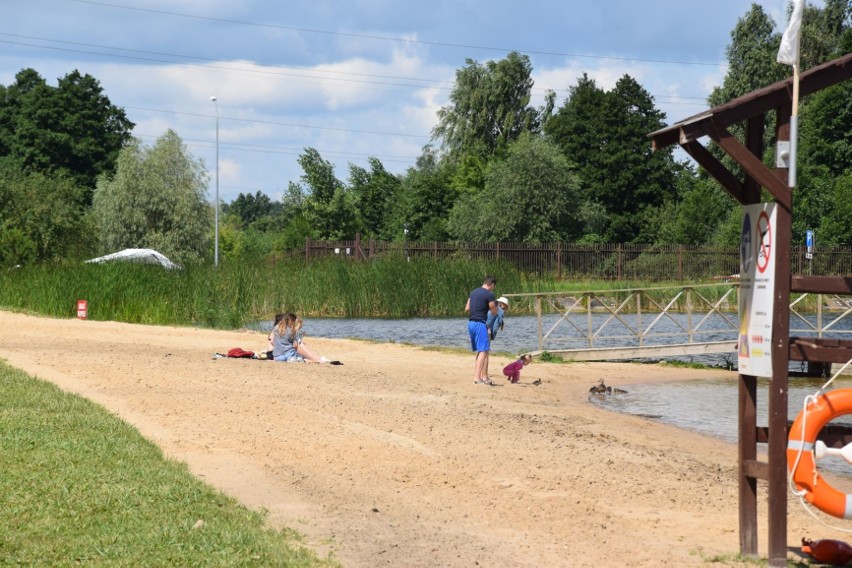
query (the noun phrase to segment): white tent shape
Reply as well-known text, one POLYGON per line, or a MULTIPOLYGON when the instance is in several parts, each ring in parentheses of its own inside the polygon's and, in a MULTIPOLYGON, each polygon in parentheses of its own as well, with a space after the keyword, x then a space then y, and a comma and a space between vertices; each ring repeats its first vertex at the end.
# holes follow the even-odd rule
POLYGON ((152 249, 140 249, 132 248, 127 249, 107 255, 85 261, 87 263, 101 263, 113 261, 127 261, 144 263, 149 264, 158 264, 168 269, 176 269, 181 268, 180 265, 174 263, 165 256, 157 251, 152 249))

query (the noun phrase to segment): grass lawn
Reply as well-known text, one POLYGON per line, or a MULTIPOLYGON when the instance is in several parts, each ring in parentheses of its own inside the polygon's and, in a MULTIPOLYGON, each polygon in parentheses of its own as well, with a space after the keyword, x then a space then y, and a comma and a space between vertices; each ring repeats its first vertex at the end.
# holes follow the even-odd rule
POLYGON ((65 393, 51 384, 29 376, 0 361, 0 557, 0 565, 57 566, 82 565, 141 566, 337 566, 332 559, 321 560, 300 544, 300 536, 293 530, 276 531, 265 526, 263 514, 248 509, 193 477, 183 464, 165 459, 160 450, 135 430, 99 406, 83 398, 65 393))

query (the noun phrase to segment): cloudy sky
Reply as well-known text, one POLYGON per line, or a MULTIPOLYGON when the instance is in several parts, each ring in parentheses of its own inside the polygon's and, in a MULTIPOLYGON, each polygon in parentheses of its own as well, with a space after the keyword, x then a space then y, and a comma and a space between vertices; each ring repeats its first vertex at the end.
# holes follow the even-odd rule
MULTIPOLYGON (((753 0, 594 0, 514 0, 2 0, 3 16, 0 26, 0 82, 9 86, 20 69, 33 68, 51 84, 74 69, 96 77, 113 104, 124 108, 135 125, 133 134, 150 145, 169 128, 177 132, 195 156, 204 160, 211 175, 209 196, 215 192, 217 110, 219 129, 219 195, 227 203, 239 194, 261 191, 277 199, 302 174, 296 160, 305 147, 313 147, 334 164, 337 178, 347 181, 350 163, 366 167, 368 156, 378 157, 389 171, 402 173, 414 163, 436 122, 436 111, 447 102, 456 71, 469 59, 481 62, 503 58, 511 49, 527 54, 533 63, 535 104, 540 105, 546 89, 556 90, 558 106, 583 72, 607 90, 624 74, 631 75, 650 92, 671 123, 704 110, 707 94, 725 76, 725 50, 737 20, 747 12, 753 0)), ((758 0, 782 31, 786 24, 786 0, 758 0)))

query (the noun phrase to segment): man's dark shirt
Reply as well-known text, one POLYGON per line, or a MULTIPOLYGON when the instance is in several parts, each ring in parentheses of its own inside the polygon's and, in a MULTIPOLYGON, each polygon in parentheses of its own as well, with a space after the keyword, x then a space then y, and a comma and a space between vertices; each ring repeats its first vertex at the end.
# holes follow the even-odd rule
POLYGON ((489 303, 495 301, 494 293, 484 288, 480 287, 475 289, 470 293, 469 300, 469 320, 485 323, 490 310, 489 303))

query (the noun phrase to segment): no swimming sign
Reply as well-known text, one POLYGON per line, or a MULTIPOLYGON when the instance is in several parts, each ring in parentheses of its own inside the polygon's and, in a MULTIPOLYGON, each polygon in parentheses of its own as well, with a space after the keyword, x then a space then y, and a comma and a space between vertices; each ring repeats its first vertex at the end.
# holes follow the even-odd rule
POLYGON ((741 255, 740 264, 739 315, 740 320, 738 366, 741 374, 768 377, 772 377, 772 360, 771 356, 775 265, 775 255, 776 208, 774 202, 743 206, 743 218, 740 248, 741 255))

